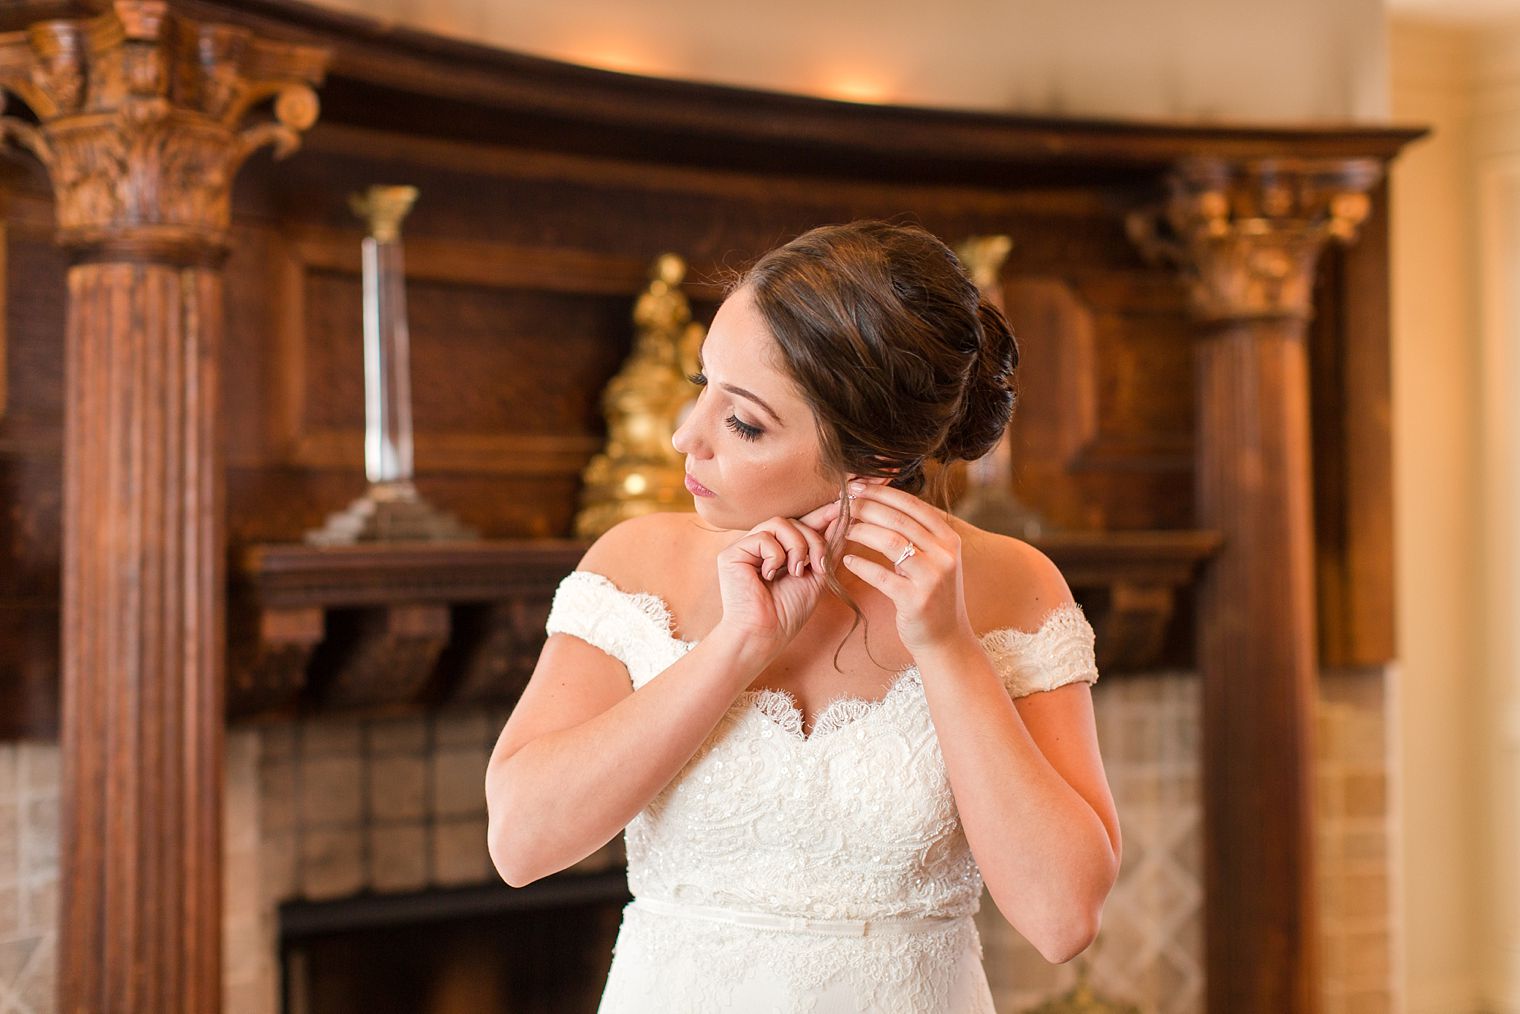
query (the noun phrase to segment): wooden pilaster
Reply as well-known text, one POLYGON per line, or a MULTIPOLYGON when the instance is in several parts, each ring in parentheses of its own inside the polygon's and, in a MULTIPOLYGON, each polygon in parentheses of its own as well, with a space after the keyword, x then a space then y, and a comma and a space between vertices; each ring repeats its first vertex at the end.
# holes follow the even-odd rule
POLYGON ((222 291, 232 178, 247 155, 267 142, 288 153, 315 119, 325 55, 321 50, 266 42, 237 27, 183 20, 162 0, 114 0, 96 18, 48 21, 0 37, 0 99, 7 91, 28 105, 37 122, 0 116, 0 135, 30 150, 47 167, 55 192, 60 244, 69 250, 63 520, 61 875, 58 1009, 67 1012, 215 1012, 221 1005, 221 859, 224 626, 224 519, 217 403, 222 291), (272 116, 251 115, 272 98, 272 116))
POLYGON ((1198 585, 1198 661, 1201 673, 1205 835, 1207 1010, 1235 1014, 1310 1014, 1321 1009, 1315 863, 1313 740, 1318 673, 1315 600, 1309 388, 1306 337, 1317 258, 1327 239, 1350 240, 1369 209, 1366 193, 1381 171, 1372 160, 1227 162, 1201 159, 1181 164, 1171 177, 1171 197, 1161 212, 1132 218, 1133 235, 1145 251, 1180 266, 1189 281, 1196 325, 1197 523, 1220 533, 1224 543, 1198 585))

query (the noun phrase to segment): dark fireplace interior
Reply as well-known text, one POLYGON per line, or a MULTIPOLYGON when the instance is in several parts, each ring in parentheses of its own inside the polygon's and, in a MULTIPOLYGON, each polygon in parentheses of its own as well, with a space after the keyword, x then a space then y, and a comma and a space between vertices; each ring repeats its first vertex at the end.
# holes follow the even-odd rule
POLYGON ((295 1014, 593 1014, 599 1003, 623 906, 629 899, 624 869, 587 874, 565 872, 520 889, 499 884, 398 895, 372 894, 326 902, 293 902, 282 905, 279 914, 283 1012, 295 1014))

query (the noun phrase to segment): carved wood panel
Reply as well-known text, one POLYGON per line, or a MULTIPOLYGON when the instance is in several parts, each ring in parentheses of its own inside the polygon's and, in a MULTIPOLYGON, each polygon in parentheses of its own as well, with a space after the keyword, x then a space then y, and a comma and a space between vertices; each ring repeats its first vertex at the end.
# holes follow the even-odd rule
MULTIPOLYGON (((235 185, 222 378, 230 542, 235 546, 294 540, 362 492, 358 245, 362 230, 347 208, 346 195, 376 181, 415 183, 422 191, 406 237, 418 426, 418 483, 429 498, 491 538, 568 534, 582 467, 604 438, 596 398, 629 346, 631 306, 652 256, 674 249, 692 264, 686 285, 699 320, 710 320, 725 272, 810 225, 872 214, 917 220, 946 238, 1003 230, 1015 239, 1003 278, 1024 353, 1021 405, 1014 424, 1018 492, 1058 525, 1075 530, 1191 527, 1192 370, 1182 283, 1143 264, 1125 234, 1124 215, 1155 191, 1157 175, 1141 165, 1152 139, 1110 143, 1108 168, 1048 172, 1033 157, 993 175, 954 165, 867 176, 802 158, 753 162, 735 156, 725 165, 608 145, 583 149, 467 133, 445 104, 429 130, 386 129, 406 119, 401 106, 358 115, 346 82, 323 93, 329 115, 308 132, 301 157, 279 164, 255 154, 235 185)), ((52 206, 36 167, 6 163, 0 184, 7 197, 9 404, 0 424, 0 462, 15 489, 13 556, 3 571, 50 595, 35 576, 57 574, 61 415, 62 256, 52 245, 52 206)), ((1350 275, 1323 281, 1316 302, 1339 307, 1337 333, 1376 333, 1376 318, 1350 275)), ((1346 642, 1375 643, 1378 626, 1361 579, 1338 581, 1346 642)), ((1359 517, 1334 496, 1380 496, 1376 479, 1339 488, 1325 472, 1317 517, 1359 517)), ((1377 573, 1378 539, 1341 539, 1364 562, 1322 557, 1320 569, 1377 573)), ((33 618, 9 624, 22 632, 10 658, 49 658, 52 645, 33 618)), ((1327 469, 1352 467, 1342 453, 1324 455, 1327 469)), ((1380 264, 1376 251, 1362 260, 1354 247, 1347 264, 1380 264)), ((1222 135, 1209 144, 1256 144, 1222 135)))
POLYGON ((1017 492, 1030 504, 1044 510, 1055 525, 1080 530, 1189 527, 1192 523, 1190 500, 1165 496, 1165 489, 1186 488, 1191 480, 1193 438, 1192 351, 1182 315, 1186 306, 1175 280, 1152 273, 1074 273, 1066 277, 1018 276, 1007 279, 1004 288, 1009 314, 1021 343, 1020 398, 1013 429, 1017 492), (1130 489, 1132 498, 1111 495, 1120 487, 1130 489))

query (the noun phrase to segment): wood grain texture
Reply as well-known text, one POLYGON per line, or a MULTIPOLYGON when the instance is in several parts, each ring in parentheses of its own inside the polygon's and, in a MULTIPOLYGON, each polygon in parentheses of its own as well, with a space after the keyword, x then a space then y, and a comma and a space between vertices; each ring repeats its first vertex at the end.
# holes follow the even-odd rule
POLYGON ((239 27, 191 21, 152 0, 115 0, 78 19, 47 20, 0 36, 0 90, 24 104, 26 116, 0 102, 0 136, 47 168, 59 244, 68 256, 65 327, 49 335, 62 369, 60 900, 57 1008, 66 1011, 207 1012, 221 1006, 221 835, 224 726, 225 487, 219 365, 223 332, 222 271, 230 219, 231 179, 250 153, 270 144, 286 154, 315 116, 323 52, 268 42, 239 27))
MULTIPOLYGON (((236 714, 297 712, 318 690, 311 675, 330 611, 353 610, 359 644, 403 646, 408 665, 386 668, 385 652, 353 655, 352 702, 419 708, 439 700, 510 700, 530 667, 563 545, 513 578, 489 544, 560 540, 571 530, 581 468, 606 438, 596 401, 630 347, 632 307, 652 257, 673 250, 693 265, 686 288, 698 319, 709 322, 730 270, 814 224, 872 216, 915 220, 949 241, 994 232, 1014 237, 1002 282, 1025 355, 1014 435, 1016 492, 1051 522, 1050 554, 1093 606, 1105 669, 1157 656, 1204 672, 1211 1010, 1312 1011, 1315 974, 1308 767, 1317 637, 1325 658, 1373 663, 1391 657, 1385 238, 1374 223, 1359 246, 1325 259, 1292 323, 1225 316, 1199 338, 1182 275, 1143 263, 1125 234, 1129 212, 1163 198, 1168 173, 1185 160, 1390 159, 1418 130, 1137 125, 877 107, 622 75, 487 50, 280 0, 174 0, 171 11, 332 51, 322 116, 298 159, 225 164, 226 195, 206 190, 207 172, 154 182, 141 171, 57 192, 33 163, 0 166, 10 281, 3 315, 11 385, 0 427, 0 478, 9 506, 0 523, 0 734, 48 733, 61 666, 65 768, 64 1010, 216 1011, 222 636, 227 550, 257 585, 231 644, 236 714), (427 497, 488 537, 461 569, 457 555, 305 559, 277 550, 361 493, 357 249, 362 232, 346 197, 376 182, 417 184, 423 194, 407 225, 419 485, 427 497), (111 215, 113 193, 169 229, 138 236, 111 215)), ((29 0, 0 12, 0 29, 22 28, 18 15, 98 13, 95 0, 29 0)), ((185 148, 187 165, 220 150, 203 137, 185 148)), ((1373 224, 1387 195, 1372 191, 1373 224)))
POLYGON ((1318 1010, 1318 924, 1315 894, 1312 783, 1314 711, 1317 702, 1306 361, 1300 322, 1280 320, 1222 325, 1200 343, 1198 507, 1200 516, 1220 531, 1224 543, 1197 586, 1198 663, 1203 682, 1201 715, 1206 827, 1205 882, 1209 1011, 1312 1012, 1318 1010))
POLYGON ((69 384, 65 463, 62 655, 62 752, 60 1010, 187 1011, 213 1010, 220 998, 220 865, 223 723, 223 495, 216 443, 220 273, 168 265, 95 263, 69 270, 69 384))
MULTIPOLYGON (((1201 524, 1220 534, 1223 543, 1197 585, 1197 658, 1201 677, 1204 794, 1207 990, 1209 1010, 1313 1014, 1322 1004, 1315 826, 1314 773, 1318 677, 1313 440, 1308 336, 1321 255, 1331 241, 1353 242, 1372 205, 1368 192, 1381 178, 1381 167, 1369 160, 1288 159, 1263 161, 1189 160, 1169 178, 1170 195, 1163 207, 1130 215, 1130 234, 1150 259, 1176 264, 1187 284, 1195 334, 1197 421, 1195 504, 1201 524)), ((1332 485, 1329 500, 1344 502, 1332 485)))
MULTIPOLYGON (((1321 663, 1328 667, 1382 666, 1397 655, 1392 487, 1392 424, 1388 273, 1388 216, 1378 213, 1365 224, 1355 246, 1327 250, 1318 283, 1322 291, 1359 293, 1357 300, 1328 302, 1311 322, 1309 338, 1314 467, 1316 583, 1321 663)), ((1374 193, 1375 208, 1388 209, 1385 181, 1374 193)))

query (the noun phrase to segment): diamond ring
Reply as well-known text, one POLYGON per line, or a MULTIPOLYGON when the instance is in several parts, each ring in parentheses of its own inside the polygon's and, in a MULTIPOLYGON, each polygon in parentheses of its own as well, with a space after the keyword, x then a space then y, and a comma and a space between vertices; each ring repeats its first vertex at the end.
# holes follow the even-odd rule
POLYGON ((906 559, 916 554, 918 548, 910 541, 904 549, 901 554, 894 563, 894 568, 900 565, 906 559))

